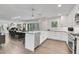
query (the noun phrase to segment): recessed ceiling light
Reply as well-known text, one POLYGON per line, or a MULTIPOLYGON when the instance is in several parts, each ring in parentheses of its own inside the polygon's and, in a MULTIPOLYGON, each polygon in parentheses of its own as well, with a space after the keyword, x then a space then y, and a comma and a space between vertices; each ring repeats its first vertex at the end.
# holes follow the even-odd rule
POLYGON ((76 12, 79 13, 79 11, 76 12))
POLYGON ((63 5, 59 4, 56 6, 60 7, 63 5))

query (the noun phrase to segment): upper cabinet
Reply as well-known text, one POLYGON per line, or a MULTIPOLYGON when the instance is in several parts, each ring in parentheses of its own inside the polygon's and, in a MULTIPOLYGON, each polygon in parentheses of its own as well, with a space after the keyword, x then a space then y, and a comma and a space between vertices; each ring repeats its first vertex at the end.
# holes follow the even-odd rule
POLYGON ((75 16, 75 20, 76 24, 79 24, 79 14, 76 14, 75 16))

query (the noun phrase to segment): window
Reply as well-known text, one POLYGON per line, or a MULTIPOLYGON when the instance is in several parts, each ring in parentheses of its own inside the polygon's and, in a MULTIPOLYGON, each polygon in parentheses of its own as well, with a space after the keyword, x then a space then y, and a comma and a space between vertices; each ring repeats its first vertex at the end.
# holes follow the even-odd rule
POLYGON ((30 23, 26 26, 28 26, 28 31, 38 31, 39 29, 39 24, 37 23, 30 23))
POLYGON ((58 22, 57 21, 53 21, 51 24, 52 27, 57 27, 58 26, 58 22))

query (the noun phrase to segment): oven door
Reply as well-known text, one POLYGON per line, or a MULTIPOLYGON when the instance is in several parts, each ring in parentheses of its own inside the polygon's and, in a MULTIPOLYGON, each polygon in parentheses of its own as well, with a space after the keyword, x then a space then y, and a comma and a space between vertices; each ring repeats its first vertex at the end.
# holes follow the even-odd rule
POLYGON ((68 45, 71 50, 71 53, 74 53, 74 38, 73 38, 69 36, 68 37, 68 45))

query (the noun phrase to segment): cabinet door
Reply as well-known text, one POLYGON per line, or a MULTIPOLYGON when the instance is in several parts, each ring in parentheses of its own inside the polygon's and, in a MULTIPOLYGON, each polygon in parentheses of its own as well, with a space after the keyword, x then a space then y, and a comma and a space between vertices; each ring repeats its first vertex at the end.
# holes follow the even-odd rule
POLYGON ((49 32, 49 34, 48 38, 52 39, 56 39, 56 35, 57 36, 55 32, 49 32))
POLYGON ((48 38, 53 39, 65 41, 69 40, 68 39, 68 35, 66 33, 58 32, 50 32, 48 38))
POLYGON ((41 31, 40 34, 40 44, 45 41, 48 37, 48 32, 46 31, 41 31))
POLYGON ((40 45, 40 33, 35 33, 34 45, 36 47, 40 45))
POLYGON ((28 50, 34 51, 34 34, 31 34, 27 33, 25 37, 25 48, 30 49, 28 50))

